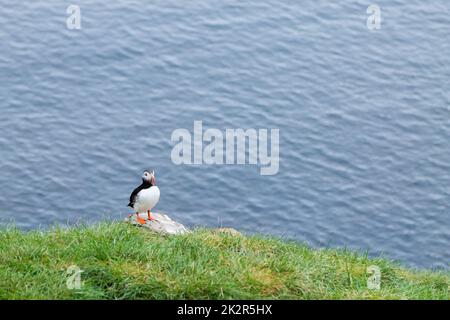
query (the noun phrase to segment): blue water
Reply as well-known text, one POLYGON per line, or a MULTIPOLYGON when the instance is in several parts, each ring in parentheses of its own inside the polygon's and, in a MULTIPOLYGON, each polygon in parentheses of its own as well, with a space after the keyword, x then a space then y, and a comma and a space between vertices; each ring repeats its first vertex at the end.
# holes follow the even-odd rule
POLYGON ((140 181, 142 169, 154 167, 162 194, 158 208, 189 226, 231 226, 246 232, 267 233, 303 241, 315 247, 348 247, 399 260, 406 265, 422 268, 449 268, 450 254, 450 3, 446 0, 427 2, 416 0, 378 0, 382 18, 381 29, 371 33, 366 26, 366 9, 372 1, 239 1, 114 1, 106 3, 81 0, 71 1, 81 7, 81 30, 66 29, 66 3, 59 1, 33 2, 0 0, 0 219, 5 223, 13 221, 21 228, 30 229, 60 224, 124 218, 129 211, 126 207, 129 194, 140 181), (194 120, 202 120, 204 128, 280 128, 280 167, 277 176, 260 176, 258 166, 177 166, 171 162, 171 133, 178 128, 186 128, 192 132, 194 120))

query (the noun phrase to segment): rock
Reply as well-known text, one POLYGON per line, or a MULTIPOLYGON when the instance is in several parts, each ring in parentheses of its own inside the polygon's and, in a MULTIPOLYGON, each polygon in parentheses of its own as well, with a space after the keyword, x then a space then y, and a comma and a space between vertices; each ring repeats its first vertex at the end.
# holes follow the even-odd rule
POLYGON ((234 236, 242 236, 242 234, 240 232, 233 228, 218 228, 214 230, 216 231, 215 232, 225 233, 234 236))
MULTIPOLYGON (((185 226, 173 220, 167 215, 163 213, 152 212, 152 217, 156 219, 151 221, 146 221, 146 224, 141 224, 137 221, 135 213, 131 215, 124 220, 128 223, 148 229, 148 230, 163 234, 168 234, 172 235, 179 234, 183 234, 189 231, 185 226)), ((147 220, 147 213, 141 213, 140 217, 147 220)))

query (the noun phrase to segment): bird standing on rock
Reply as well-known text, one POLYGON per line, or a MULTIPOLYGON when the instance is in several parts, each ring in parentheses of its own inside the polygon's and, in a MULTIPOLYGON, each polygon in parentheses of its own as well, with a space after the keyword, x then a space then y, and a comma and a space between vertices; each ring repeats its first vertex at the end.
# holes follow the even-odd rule
POLYGON ((137 221, 141 224, 145 224, 146 220, 140 217, 138 213, 147 212, 148 221, 156 220, 151 216, 151 210, 155 207, 159 200, 160 196, 160 189, 156 186, 155 171, 153 170, 145 170, 142 179, 142 184, 135 189, 130 196, 130 200, 128 205, 135 210, 136 216, 137 221))

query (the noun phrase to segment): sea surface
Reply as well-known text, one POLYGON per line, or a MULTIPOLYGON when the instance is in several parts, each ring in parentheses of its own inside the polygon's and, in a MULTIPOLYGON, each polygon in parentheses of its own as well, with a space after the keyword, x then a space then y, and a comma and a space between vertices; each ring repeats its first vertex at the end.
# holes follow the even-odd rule
POLYGON ((245 232, 270 234, 304 242, 315 247, 345 247, 395 259, 408 266, 419 268, 448 269, 450 260, 450 1, 377 0, 381 13, 381 29, 368 30, 366 9, 373 1, 277 1, 273 0, 163 1, 13 1, 0 0, 0 221, 4 224, 13 223, 25 230, 51 227, 55 225, 123 219, 131 211, 126 207, 130 193, 139 183, 144 168, 155 168, 161 198, 157 208, 188 226, 233 227, 245 232), (280 165, 278 174, 271 176, 260 175, 259 167, 254 165, 176 165, 171 161, 172 131, 183 127, 193 133, 194 120, 202 120, 204 128, 280 129, 280 165), (68 4, 80 5, 82 29, 67 29, 68 4))

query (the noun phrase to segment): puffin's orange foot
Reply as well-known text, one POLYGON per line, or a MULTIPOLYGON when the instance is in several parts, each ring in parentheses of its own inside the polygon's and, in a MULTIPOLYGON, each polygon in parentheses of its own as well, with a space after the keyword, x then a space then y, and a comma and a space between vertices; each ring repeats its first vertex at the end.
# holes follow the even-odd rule
POLYGON ((148 221, 152 221, 157 219, 153 218, 150 211, 148 211, 148 221))
POLYGON ((141 225, 146 224, 146 220, 142 218, 137 214, 136 213, 136 218, 137 222, 141 224, 141 225))
POLYGON ((140 223, 142 225, 146 224, 146 220, 142 218, 138 217, 137 219, 138 223, 140 223))

